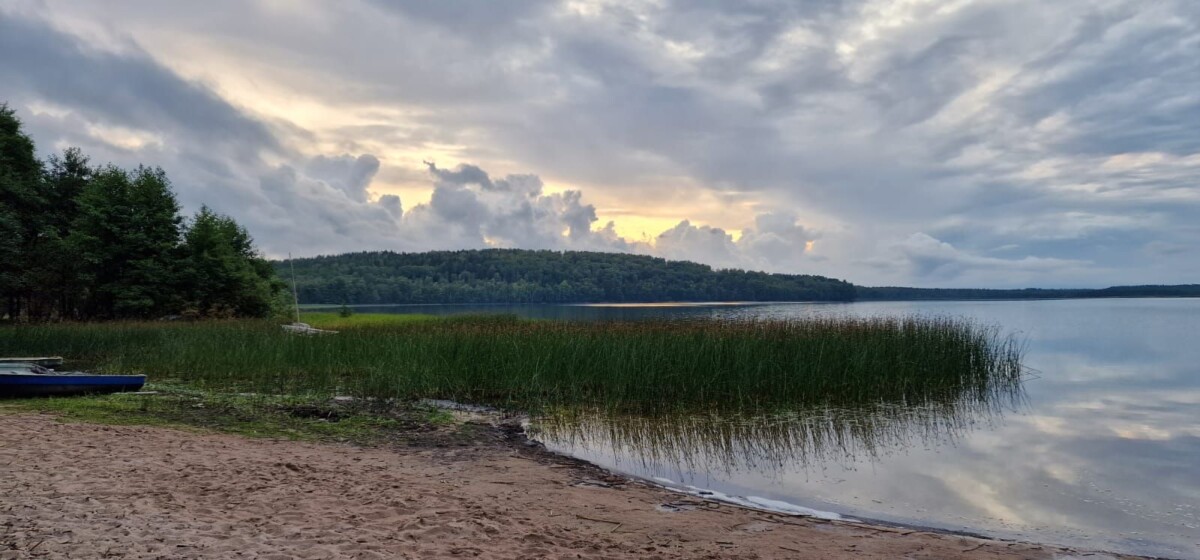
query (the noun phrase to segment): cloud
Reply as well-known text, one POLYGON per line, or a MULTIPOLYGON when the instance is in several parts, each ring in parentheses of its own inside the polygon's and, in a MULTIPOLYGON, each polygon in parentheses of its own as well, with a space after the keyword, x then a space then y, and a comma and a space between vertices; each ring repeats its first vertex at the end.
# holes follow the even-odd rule
POLYGON ((450 31, 463 34, 473 38, 501 34, 507 29, 511 29, 517 22, 528 19, 553 7, 555 3, 544 0, 519 0, 506 2, 501 4, 488 0, 463 0, 456 2, 427 2, 420 0, 367 0, 372 4, 385 10, 394 12, 421 22, 428 23, 450 31))
POLYGON ((723 229, 704 225, 694 225, 686 219, 655 238, 652 253, 669 259, 688 260, 712 264, 717 267, 792 272, 803 270, 806 264, 805 257, 817 236, 798 223, 796 215, 786 212, 773 212, 756 215, 754 227, 743 230, 737 240, 723 229))
POLYGON ((1136 1, 898 3, 879 0, 651 3, 524 1, 498 8, 485 1, 450 5, 384 0, 293 4, 215 0, 202 7, 142 0, 16 0, 0 8, 0 49, 23 56, 0 58, 0 82, 45 152, 77 144, 99 161, 164 165, 189 209, 205 202, 244 221, 269 251, 326 252, 380 248, 420 249, 495 246, 651 251, 727 266, 829 274, 868 284, 1025 282, 1045 286, 1196 281, 1200 266, 1184 249, 1200 245, 1200 133, 1188 125, 1200 116, 1200 57, 1193 56, 1200 33, 1200 4, 1186 0, 1136 1), (617 234, 630 221, 651 236, 634 242, 617 234), (468 164, 420 169, 422 159, 468 164))
POLYGON ((744 230, 738 244, 748 254, 763 263, 762 268, 770 267, 770 263, 799 263, 811 249, 818 236, 799 223, 799 218, 795 213, 784 211, 776 211, 757 215, 755 219, 755 227, 744 230))
POLYGON ((686 219, 674 227, 658 235, 655 241, 655 246, 660 254, 666 258, 676 260, 688 260, 709 263, 722 263, 727 266, 738 258, 736 245, 732 236, 721 229, 708 226, 696 226, 686 219))
MULTIPOLYGON (((598 220, 594 206, 583 203, 581 192, 576 190, 547 194, 543 192, 543 182, 535 175, 510 175, 493 181, 482 168, 464 163, 453 170, 439 168, 430 162, 427 169, 435 180, 430 204, 417 206, 412 212, 428 213, 459 232, 468 235, 472 246, 511 247, 539 249, 553 249, 628 250, 628 243, 609 235, 592 231, 592 224, 598 220)), ((428 219, 423 219, 422 227, 432 227, 428 219)))
POLYGON ((135 46, 128 46, 122 53, 82 42, 40 21, 0 12, 0 51, 21 54, 7 57, 0 67, 0 80, 6 84, 5 94, 18 96, 10 101, 52 106, 68 112, 92 127, 100 128, 100 139, 114 136, 113 132, 163 137, 162 146, 171 145, 173 149, 194 149, 200 147, 171 141, 186 137, 225 157, 238 160, 237 146, 251 145, 267 150, 279 148, 276 140, 266 125, 239 111, 206 87, 183 79, 135 46))
POLYGON ((463 164, 449 170, 427 163, 432 194, 428 203, 416 204, 406 212, 398 195, 383 195, 372 201, 366 198, 370 182, 353 183, 356 188, 346 189, 347 178, 362 177, 361 168, 373 169, 373 156, 365 155, 357 157, 315 158, 301 171, 283 165, 262 176, 261 187, 269 202, 262 209, 273 218, 267 224, 283 230, 296 223, 305 223, 304 232, 289 241, 312 254, 353 238, 357 247, 407 251, 490 247, 631 252, 702 262, 721 268, 793 270, 814 235, 797 223, 794 214, 776 213, 758 215, 756 227, 746 229, 737 241, 722 229, 684 221, 657 236, 652 243, 628 240, 617 234, 611 221, 599 228, 595 207, 585 202, 582 191, 574 190, 545 194, 542 180, 537 175, 515 174, 494 179, 479 166, 463 164))
POLYGON ((378 204, 386 209, 394 218, 400 218, 403 214, 403 207, 402 202, 399 196, 390 194, 384 194, 378 200, 378 204))
POLYGON ((306 167, 306 173, 310 176, 321 179, 327 184, 341 191, 354 200, 364 203, 369 197, 368 186, 380 168, 380 160, 373 155, 365 154, 356 158, 348 155, 332 157, 318 156, 310 159, 306 167))
MULTIPOLYGON (((431 198, 406 210, 399 196, 392 194, 373 195, 372 183, 383 166, 374 154, 304 155, 281 144, 275 130, 228 103, 203 86, 183 80, 138 49, 126 53, 95 50, 40 21, 6 14, 0 21, 5 46, 31 55, 20 63, 0 65, 0 75, 14 77, 32 101, 17 99, 32 107, 34 135, 82 145, 98 159, 130 166, 148 156, 169 169, 186 203, 204 201, 243 220, 270 254, 310 254, 371 249, 416 250, 503 247, 651 252, 704 260, 699 243, 685 249, 665 235, 662 249, 621 238, 611 222, 594 230, 598 213, 578 189, 545 194, 543 181, 536 175, 512 174, 495 179, 477 165, 463 164, 448 170, 429 163, 431 198), (71 73, 34 71, 45 66, 108 74, 104 81, 91 74, 94 85, 63 77, 71 73), (137 99, 146 112, 135 111, 115 98, 137 99), (109 82, 119 83, 113 90, 88 94, 109 82), (155 141, 136 142, 140 130, 155 141), (136 89, 126 82, 142 82, 136 89)), ((705 260, 719 266, 745 266, 755 261, 734 251, 722 258, 705 260)))
POLYGON ((901 268, 914 278, 922 280, 926 283, 942 284, 966 279, 972 282, 983 282, 987 277, 1002 274, 1006 276, 1006 283, 1020 282, 1042 274, 1068 274, 1084 270, 1089 263, 1078 260, 1051 258, 1027 257, 1016 259, 1010 259, 982 256, 963 251, 947 243, 922 232, 918 232, 893 245, 891 259, 876 262, 882 268, 901 268))

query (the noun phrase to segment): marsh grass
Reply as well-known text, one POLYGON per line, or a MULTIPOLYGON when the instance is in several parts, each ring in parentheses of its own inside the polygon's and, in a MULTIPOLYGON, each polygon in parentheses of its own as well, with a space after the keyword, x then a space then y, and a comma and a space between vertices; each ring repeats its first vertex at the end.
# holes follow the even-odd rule
POLYGON ((785 410, 804 405, 923 402, 947 391, 985 394, 1021 376, 1019 345, 992 328, 959 319, 939 317, 877 318, 814 318, 780 321, 694 320, 690 321, 584 322, 524 321, 511 316, 483 316, 371 322, 355 314, 337 335, 308 337, 289 335, 267 322, 57 324, 0 328, 0 355, 52 354, 70 357, 69 365, 112 373, 145 373, 155 382, 180 382, 202 390, 327 398, 339 394, 376 400, 438 398, 528 410, 558 405, 577 405, 640 412, 676 409, 785 410))

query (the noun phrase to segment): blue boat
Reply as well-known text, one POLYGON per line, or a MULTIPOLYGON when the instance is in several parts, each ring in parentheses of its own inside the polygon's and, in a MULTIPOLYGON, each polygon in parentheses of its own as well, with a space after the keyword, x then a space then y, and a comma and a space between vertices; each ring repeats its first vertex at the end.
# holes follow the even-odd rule
POLYGON ((146 377, 142 375, 101 375, 78 372, 57 372, 32 363, 0 363, 0 398, 16 397, 61 396, 138 391, 143 387, 146 377))

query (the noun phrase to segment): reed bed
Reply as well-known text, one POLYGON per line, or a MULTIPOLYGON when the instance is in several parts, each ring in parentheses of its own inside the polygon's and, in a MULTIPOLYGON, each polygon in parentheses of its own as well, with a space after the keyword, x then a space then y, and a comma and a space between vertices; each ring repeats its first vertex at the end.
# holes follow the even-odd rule
POLYGON ((541 442, 562 449, 584 449, 611 454, 617 461, 630 461, 644 467, 681 469, 728 475, 735 472, 776 473, 792 468, 852 462, 865 458, 874 459, 899 449, 951 445, 975 429, 996 425, 1005 413, 1020 408, 1024 400, 1018 382, 1000 385, 990 394, 982 397, 970 391, 953 391, 931 396, 923 403, 868 403, 851 406, 797 405, 781 412, 747 414, 734 411, 710 410, 641 414, 575 407, 551 407, 530 422, 530 433, 541 442))
POLYGON ((145 372, 152 381, 179 381, 205 390, 270 394, 342 395, 380 400, 438 398, 528 410, 557 405, 582 405, 634 411, 707 408, 746 410, 784 409, 803 404, 919 403, 949 391, 986 394, 1021 377, 1019 346, 996 329, 960 319, 939 317, 875 318, 813 318, 779 321, 697 320, 593 323, 525 321, 507 315, 348 326, 336 335, 304 337, 287 334, 268 322, 58 324, 0 328, 0 355, 63 354, 81 366, 112 373, 145 372))

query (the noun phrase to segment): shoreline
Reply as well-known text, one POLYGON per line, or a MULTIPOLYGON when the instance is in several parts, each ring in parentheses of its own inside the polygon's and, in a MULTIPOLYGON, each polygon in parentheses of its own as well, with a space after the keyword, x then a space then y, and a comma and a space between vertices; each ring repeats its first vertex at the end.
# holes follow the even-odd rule
POLYGON ((934 530, 863 522, 834 521, 780 514, 689 496, 530 444, 518 426, 494 426, 478 440, 464 445, 370 446, 252 438, 163 427, 68 424, 53 415, 4 410, 0 415, 0 464, 5 464, 6 477, 0 478, 0 558, 120 557, 375 558, 543 557, 548 558, 894 558, 909 555, 952 559, 1051 558, 1133 559, 1139 557, 961 535, 934 530))
POLYGON ((1032 545, 1067 554, 1055 558, 1076 558, 1075 553, 1090 559, 1157 560, 1180 560, 1173 557, 1127 554, 1094 549, 1081 549, 1061 544, 989 535, 967 529, 960 530, 913 523, 898 522, 828 510, 817 510, 788 502, 778 502, 799 510, 808 510, 813 513, 791 513, 751 503, 748 497, 725 494, 719 491, 696 488, 700 491, 723 496, 729 499, 704 495, 694 490, 683 489, 652 479, 608 468, 568 454, 552 450, 530 437, 523 430, 518 434, 512 434, 521 444, 535 447, 538 452, 554 458, 575 463, 581 468, 594 469, 612 477, 620 477, 639 484, 666 492, 732 508, 795 519, 804 519, 819 523, 831 523, 880 530, 892 530, 903 536, 920 533, 959 537, 1004 544, 1032 545))

